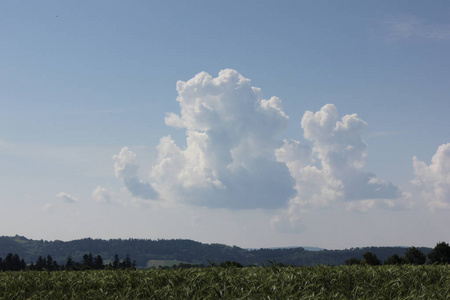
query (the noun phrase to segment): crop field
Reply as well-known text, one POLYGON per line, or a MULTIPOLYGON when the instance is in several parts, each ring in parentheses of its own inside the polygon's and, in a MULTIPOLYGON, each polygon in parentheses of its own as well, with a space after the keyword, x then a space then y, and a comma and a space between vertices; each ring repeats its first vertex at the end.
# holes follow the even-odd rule
POLYGON ((0 299, 172 299, 377 299, 450 299, 450 265, 427 265, 421 266, 399 265, 397 266, 345 266, 283 267, 273 266, 267 267, 225 268, 215 267, 171 270, 161 269, 139 270, 66 271, 51 272, 39 271, 0 272, 0 299))

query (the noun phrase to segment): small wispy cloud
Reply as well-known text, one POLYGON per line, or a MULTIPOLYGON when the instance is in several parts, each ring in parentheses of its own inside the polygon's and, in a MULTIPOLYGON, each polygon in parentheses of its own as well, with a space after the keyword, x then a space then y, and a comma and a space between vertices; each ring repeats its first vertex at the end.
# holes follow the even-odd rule
POLYGON ((78 199, 75 197, 69 194, 64 192, 61 192, 57 194, 56 197, 63 200, 64 202, 69 203, 73 203, 78 202, 78 199))
POLYGON ((410 15, 404 15, 392 17, 388 20, 384 22, 387 29, 391 38, 400 39, 404 39, 417 38, 433 40, 439 41, 446 40, 450 40, 450 23, 438 23, 428 20, 420 18, 410 15))
POLYGON ((112 201, 112 197, 110 193, 107 189, 99 185, 99 187, 98 185, 94 191, 93 190, 92 196, 94 200, 95 201, 99 203, 109 203, 112 201))
POLYGON ((53 206, 53 203, 46 203, 42 208, 43 210, 48 212, 49 211, 53 208, 54 204, 53 206))

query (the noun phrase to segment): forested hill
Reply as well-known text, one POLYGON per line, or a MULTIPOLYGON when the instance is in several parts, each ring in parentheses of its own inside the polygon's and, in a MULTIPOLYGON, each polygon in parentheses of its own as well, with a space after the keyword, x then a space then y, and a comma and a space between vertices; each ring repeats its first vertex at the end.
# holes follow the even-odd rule
MULTIPOLYGON (((180 263, 199 264, 220 263, 226 261, 235 261, 244 265, 257 264, 269 264, 269 261, 293 265, 315 265, 319 264, 330 265, 337 265, 344 264, 345 260, 353 257, 361 259, 364 253, 368 251, 372 252, 382 261, 394 254, 403 255, 407 249, 403 247, 376 247, 356 248, 341 250, 308 251, 303 248, 269 249, 248 250, 234 246, 233 247, 221 244, 204 244, 196 241, 179 239, 175 240, 119 239, 102 240, 89 238, 65 242, 61 241, 54 241, 32 240, 20 236, 8 237, 2 236, 0 240, 0 257, 4 257, 9 253, 17 254, 28 263, 35 261, 40 256, 45 257, 50 254, 54 260, 61 264, 65 263, 69 255, 76 261, 81 261, 84 254, 91 253, 95 255, 101 255, 105 261, 112 260, 116 254, 122 259, 129 255, 130 259, 136 261, 137 268, 144 268, 152 266, 176 264, 180 263)), ((427 255, 432 249, 430 248, 418 248, 427 255)))

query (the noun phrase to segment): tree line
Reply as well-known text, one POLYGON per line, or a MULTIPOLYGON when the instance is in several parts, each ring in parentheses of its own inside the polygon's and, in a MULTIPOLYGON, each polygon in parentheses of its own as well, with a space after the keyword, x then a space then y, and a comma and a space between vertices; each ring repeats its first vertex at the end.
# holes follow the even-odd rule
POLYGON ((18 254, 9 253, 4 259, 0 257, 0 271, 19 271, 23 270, 38 271, 61 271, 66 270, 70 271, 85 270, 101 270, 106 269, 110 270, 119 269, 128 269, 136 267, 136 262, 131 260, 128 255, 124 260, 120 260, 117 254, 114 256, 114 260, 107 264, 105 264, 103 258, 99 255, 93 256, 90 252, 82 256, 84 257, 81 262, 74 261, 71 256, 68 256, 65 264, 60 265, 49 255, 46 257, 39 256, 36 261, 28 265, 25 263, 24 259, 20 258, 18 254))
MULTIPOLYGON (((428 255, 425 255, 419 248, 413 247, 408 248, 403 257, 398 256, 400 255, 395 254, 387 258, 384 262, 385 265, 398 265, 402 264, 423 265, 427 263, 427 257, 429 264, 450 264, 450 247, 448 243, 443 242, 439 242, 428 255)), ((345 262, 346 265, 362 264, 373 265, 382 265, 381 260, 374 254, 368 251, 364 253, 362 259, 354 258, 347 259, 345 262)))
MULTIPOLYGON (((412 257, 421 257, 423 263, 423 255, 411 256, 412 250, 402 247, 370 247, 339 250, 308 251, 301 247, 293 248, 261 249, 248 250, 234 246, 233 247, 219 244, 204 244, 189 240, 138 240, 134 239, 124 240, 94 240, 89 238, 67 242, 57 241, 53 242, 30 240, 20 236, 10 237, 0 237, 0 251, 8 250, 0 253, 4 257, 8 253, 7 258, 1 260, 0 271, 5 262, 9 267, 13 263, 15 269, 22 269, 31 267, 48 270, 57 269, 97 269, 118 267, 124 261, 116 259, 114 253, 122 258, 128 254, 135 259, 137 268, 147 268, 148 260, 176 260, 182 264, 177 268, 195 267, 201 265, 208 266, 211 261, 219 264, 228 261, 237 262, 245 266, 261 266, 271 260, 285 265, 298 266, 331 265, 338 265, 354 263, 367 263, 373 261, 380 260, 380 264, 388 264, 413 263, 412 257), (44 253, 51 253, 53 257, 43 256, 36 261, 36 257, 44 253), (67 262, 57 267, 53 266, 54 261, 67 262), (367 251, 377 256, 375 260, 370 259, 370 254, 364 255, 367 251), (98 255, 91 255, 87 252, 101 254, 102 260, 98 259, 98 255), (19 253, 19 257, 11 253, 19 253), (73 255, 69 260, 68 255, 73 255)), ((438 259, 433 258, 432 248, 416 247, 417 250, 425 255, 425 262, 432 263, 448 262, 449 255, 437 255, 438 259)), ((446 253, 449 244, 439 243, 438 251, 434 249, 434 253, 446 253)), ((134 261, 129 260, 133 266, 134 261)))
MULTIPOLYGON (((120 239, 104 240, 88 238, 64 242, 56 241, 33 240, 20 236, 8 237, 0 236, 0 256, 4 257, 8 253, 18 253, 28 264, 40 255, 51 253, 53 260, 60 262, 65 262, 69 254, 81 261, 83 255, 88 252, 99 254, 104 258, 112 259, 116 253, 122 258, 129 254, 136 261, 136 268, 147 268, 149 260, 175 260, 183 263, 208 265, 208 260, 219 263, 227 260, 238 262, 245 266, 252 265, 260 265, 270 260, 294 266, 335 265, 343 265, 346 259, 353 257, 361 258, 365 252, 369 251, 377 255, 383 261, 395 253, 403 256, 407 248, 397 247, 373 247, 355 248, 340 250, 332 250, 308 251, 301 247, 289 248, 257 249, 247 249, 219 244, 204 244, 190 240, 168 240, 120 239)), ((417 247, 426 254, 430 253, 433 248, 417 247)))

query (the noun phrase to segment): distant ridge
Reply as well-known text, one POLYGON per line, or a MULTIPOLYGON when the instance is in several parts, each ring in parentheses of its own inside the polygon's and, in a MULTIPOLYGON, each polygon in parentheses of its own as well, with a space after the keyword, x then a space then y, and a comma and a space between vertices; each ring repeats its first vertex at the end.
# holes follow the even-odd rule
MULTIPOLYGON (((267 265, 269 261, 297 266, 302 265, 308 266, 320 264, 327 265, 339 265, 344 263, 346 259, 354 257, 361 259, 363 254, 368 251, 372 252, 382 261, 394 254, 403 255, 407 249, 403 247, 374 247, 354 248, 342 250, 328 250, 312 247, 313 251, 305 247, 288 247, 269 249, 257 249, 249 250, 239 247, 220 244, 206 244, 186 239, 159 240, 141 239, 115 239, 105 240, 88 238, 64 242, 59 240, 53 241, 33 240, 17 235, 13 237, 4 236, 0 237, 0 257, 4 258, 9 253, 17 254, 28 263, 36 261, 39 256, 45 257, 50 254, 54 260, 61 264, 65 263, 69 255, 76 261, 81 261, 83 255, 90 252, 94 255, 101 255, 105 262, 113 260, 116 253, 122 259, 128 255, 135 261, 138 268, 145 268, 159 265, 171 265, 180 263, 199 264, 220 263, 226 261, 235 261, 245 265, 267 265)), ((427 255, 432 248, 418 248, 427 255)))
MULTIPOLYGON (((313 247, 294 246, 293 246, 287 246, 283 247, 275 247, 263 248, 265 249, 289 249, 302 248, 308 251, 319 251, 326 250, 325 248, 313 247)), ((245 248, 245 249, 250 251, 262 249, 262 248, 245 248)))
POLYGON ((305 250, 310 251, 320 251, 325 250, 327 249, 316 247, 303 247, 305 250))

